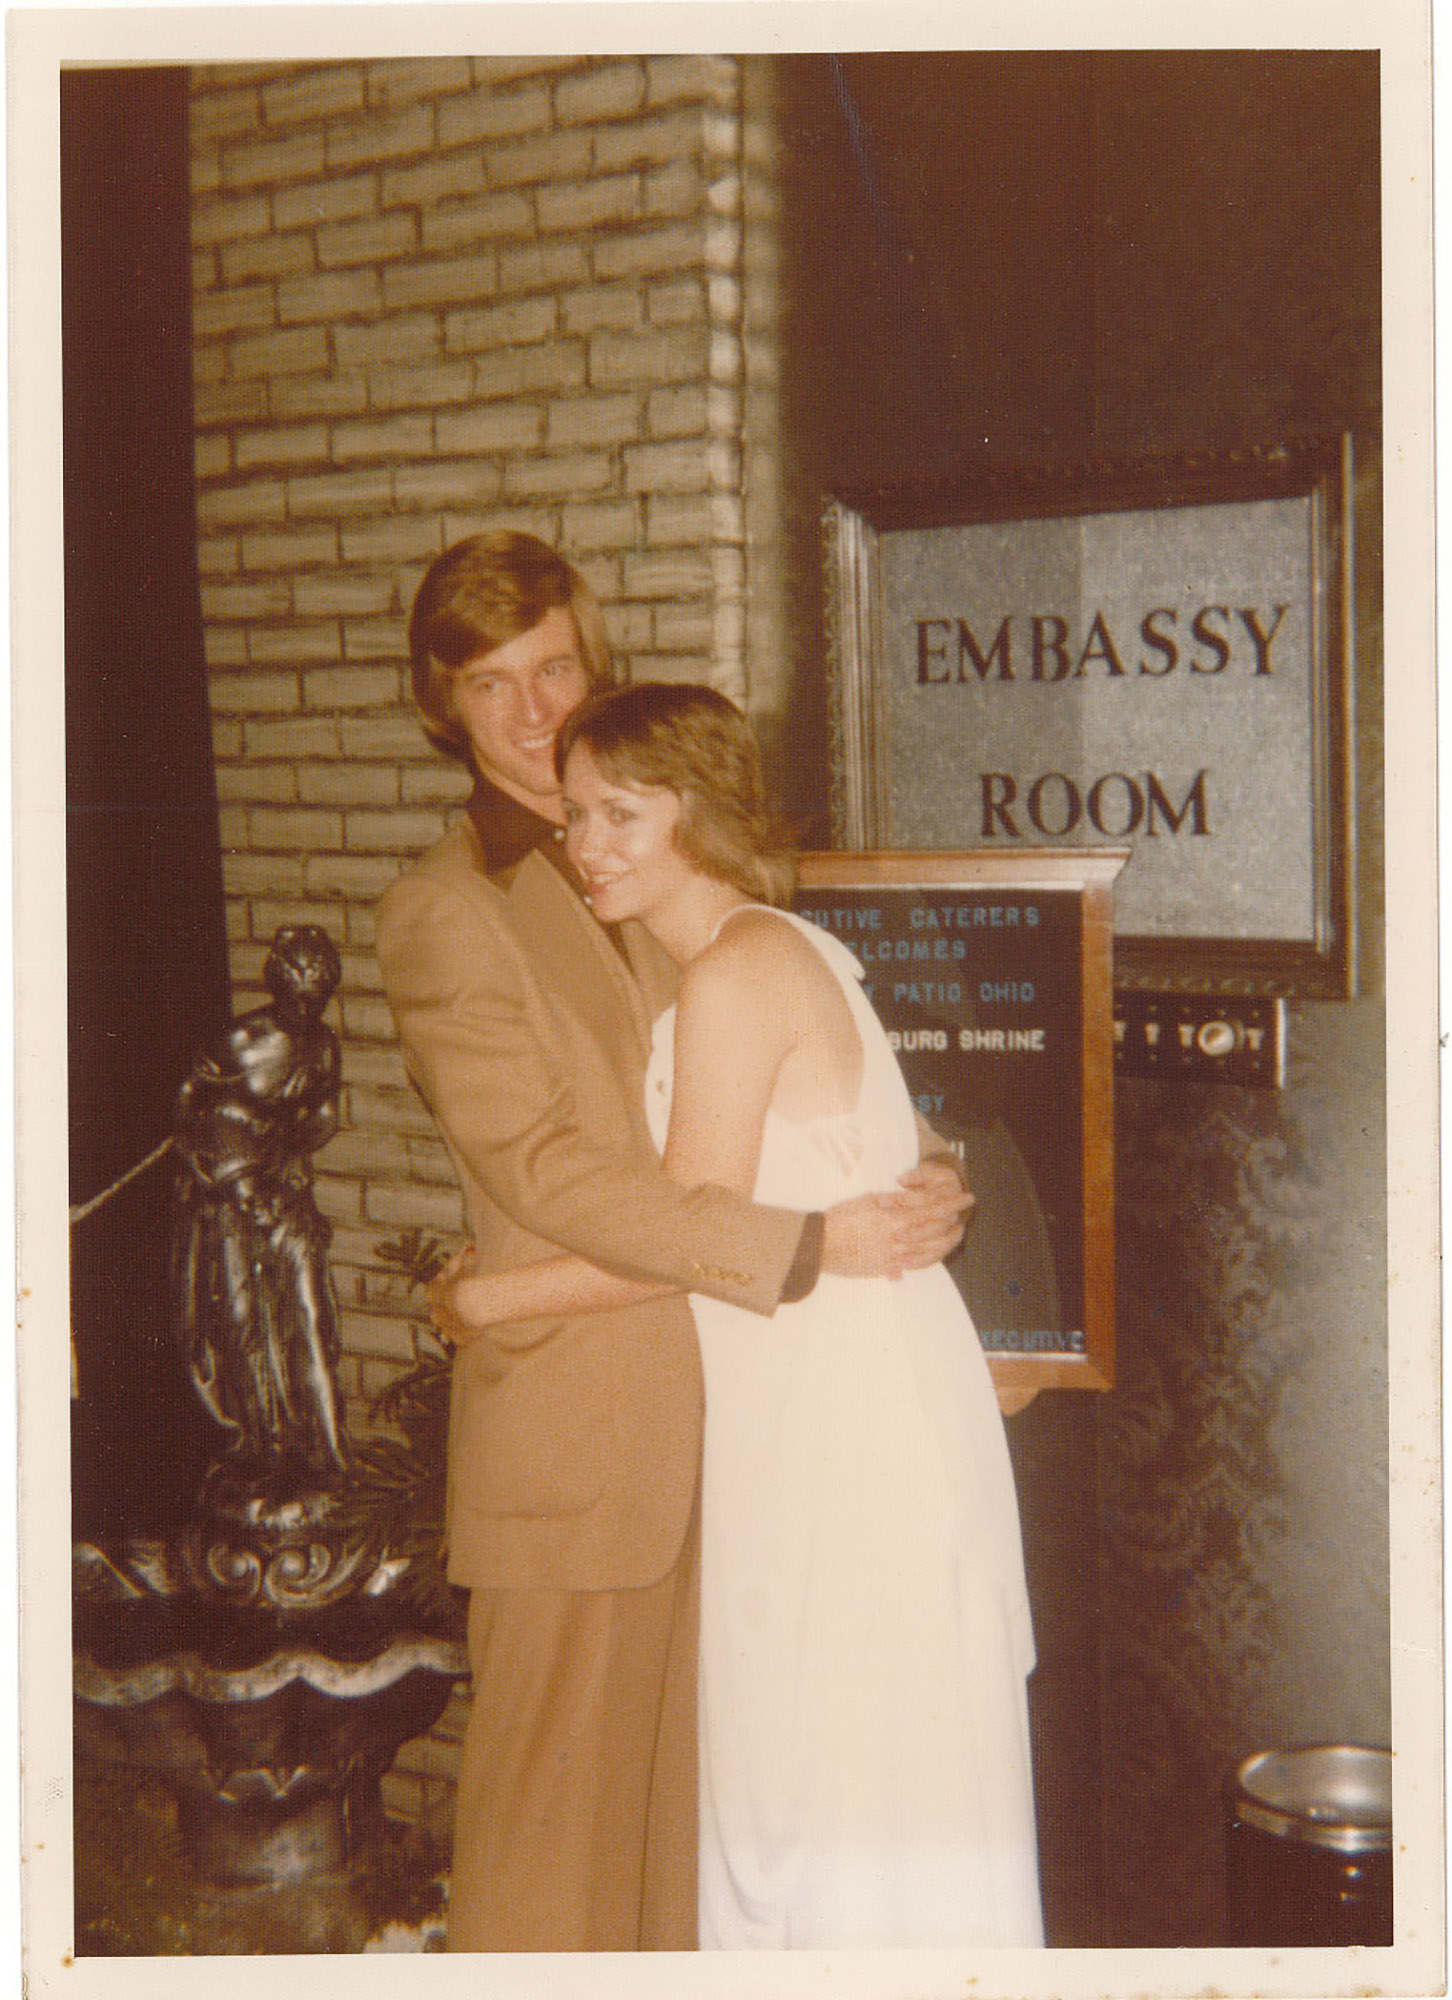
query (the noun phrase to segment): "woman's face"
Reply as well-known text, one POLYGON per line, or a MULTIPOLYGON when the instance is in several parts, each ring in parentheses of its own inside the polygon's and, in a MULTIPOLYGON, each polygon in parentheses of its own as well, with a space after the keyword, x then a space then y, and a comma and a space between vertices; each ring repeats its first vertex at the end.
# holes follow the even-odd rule
POLYGON ((681 796, 667 788, 631 786, 605 777, 586 744, 576 744, 566 762, 563 785, 567 853, 583 876, 595 915, 603 922, 616 922, 631 916, 647 922, 695 873, 674 838, 681 816, 681 796))

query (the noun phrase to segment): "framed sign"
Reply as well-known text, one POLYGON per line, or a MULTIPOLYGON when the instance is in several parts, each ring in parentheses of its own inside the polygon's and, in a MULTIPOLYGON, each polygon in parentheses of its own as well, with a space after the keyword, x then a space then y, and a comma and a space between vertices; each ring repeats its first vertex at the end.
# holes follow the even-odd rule
POLYGON ((1021 849, 1044 845, 1126 844, 1131 855, 1116 893, 1116 983, 1127 987, 1344 997, 1353 976, 1349 439, 1208 460, 1154 461, 976 480, 971 488, 879 489, 833 500, 825 516, 835 838, 851 849, 1021 849))
POLYGON ((862 962, 867 994, 890 1036, 917 1106, 958 1155, 977 1202, 962 1246, 950 1263, 1001 1388, 1029 1393, 1041 1387, 1108 1388, 1113 1380, 1112 890, 1124 850, 1022 850, 1005 852, 821 853, 800 856, 797 910, 844 940, 862 962))

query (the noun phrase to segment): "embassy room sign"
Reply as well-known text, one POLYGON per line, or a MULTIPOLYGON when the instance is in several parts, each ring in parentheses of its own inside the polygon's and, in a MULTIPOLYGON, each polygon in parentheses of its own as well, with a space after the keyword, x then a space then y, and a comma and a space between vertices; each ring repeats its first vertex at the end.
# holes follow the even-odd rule
POLYGON ((1211 461, 1142 463, 975 482, 973 489, 882 490, 835 500, 826 515, 835 838, 855 850, 982 850, 1107 845, 1131 850, 1115 889, 1115 980, 1126 985, 1334 994, 1349 990, 1351 919, 1349 444, 1341 440, 1211 461))

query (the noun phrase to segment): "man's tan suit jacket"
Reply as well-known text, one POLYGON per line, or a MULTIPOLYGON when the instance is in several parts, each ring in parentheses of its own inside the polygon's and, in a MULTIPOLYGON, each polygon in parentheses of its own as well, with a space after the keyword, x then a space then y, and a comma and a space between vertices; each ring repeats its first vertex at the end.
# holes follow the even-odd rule
MULTIPOLYGON (((671 999, 671 969, 643 932, 626 938, 638 978, 562 876, 539 851, 490 876, 476 829, 464 820, 389 889, 379 910, 378 955, 408 1070, 444 1134, 463 1189, 468 1229, 484 1268, 507 1268, 569 1248, 620 1272, 711 1294, 768 1314, 775 1308, 802 1235, 800 1214, 756 1207, 721 1188, 683 1189, 664 1175, 646 1128, 643 1085, 652 1016, 671 999)), ((467 1587, 627 1588, 658 1581, 678 1555, 697 1489, 704 1398, 695 1329, 684 1295, 619 1310, 494 1328, 463 1346, 454 1361, 448 1520, 450 1577, 467 1587)))

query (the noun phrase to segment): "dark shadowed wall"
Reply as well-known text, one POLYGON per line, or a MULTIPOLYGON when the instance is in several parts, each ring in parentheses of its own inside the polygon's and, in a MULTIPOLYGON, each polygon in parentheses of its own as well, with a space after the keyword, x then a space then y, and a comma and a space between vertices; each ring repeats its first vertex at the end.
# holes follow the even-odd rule
POLYGON ((1223 1922, 1220 1785, 1239 1756, 1262 1746, 1312 1740, 1389 1741, 1380 794, 1378 73, 1374 54, 1157 52, 810 56, 781 63, 784 463, 792 626, 795 813, 823 837, 825 701, 817 519, 837 488, 1146 454, 1201 453, 1351 431, 1357 455, 1357 739, 1362 998, 1292 1008, 1287 1087, 1280 1093, 1132 1081, 1118 1090, 1118 1387, 1103 1400, 1048 1394, 1011 1423, 1029 1543, 1042 1657, 1034 1693, 1050 1942, 1107 1946, 1215 1944, 1223 1922))

